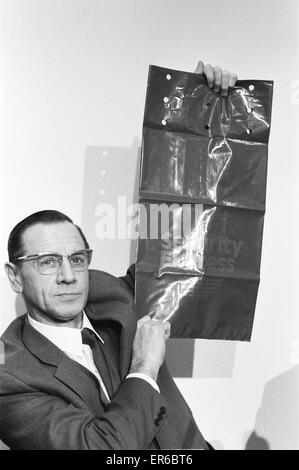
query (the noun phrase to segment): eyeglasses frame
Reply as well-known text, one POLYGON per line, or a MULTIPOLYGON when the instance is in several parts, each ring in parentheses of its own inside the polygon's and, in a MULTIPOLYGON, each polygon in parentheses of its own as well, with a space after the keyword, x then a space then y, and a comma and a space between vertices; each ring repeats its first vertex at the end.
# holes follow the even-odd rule
MULTIPOLYGON (((89 265, 92 257, 93 251, 92 249, 84 249, 73 252, 69 255, 62 255, 58 253, 50 252, 43 252, 35 254, 22 256, 20 257, 14 258, 13 262, 14 261, 33 261, 37 259, 42 256, 57 256, 61 258, 68 258, 68 261, 71 256, 84 252, 84 253, 87 253, 88 257, 88 267, 89 265)), ((46 273, 41 273, 39 269, 37 269, 40 274, 47 275, 46 273)), ((61 267, 61 263, 58 269, 55 273, 56 274, 59 270, 61 267)), ((74 270, 77 272, 81 272, 85 270, 79 271, 74 270)))

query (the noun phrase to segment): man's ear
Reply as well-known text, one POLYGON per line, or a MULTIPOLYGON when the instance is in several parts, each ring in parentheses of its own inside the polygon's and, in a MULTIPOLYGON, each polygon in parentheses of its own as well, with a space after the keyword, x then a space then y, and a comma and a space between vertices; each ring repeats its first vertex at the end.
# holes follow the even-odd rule
POLYGON ((20 276, 18 269, 13 263, 7 262, 4 266, 5 271, 10 282, 12 289, 18 294, 22 293, 23 289, 23 288, 20 276))

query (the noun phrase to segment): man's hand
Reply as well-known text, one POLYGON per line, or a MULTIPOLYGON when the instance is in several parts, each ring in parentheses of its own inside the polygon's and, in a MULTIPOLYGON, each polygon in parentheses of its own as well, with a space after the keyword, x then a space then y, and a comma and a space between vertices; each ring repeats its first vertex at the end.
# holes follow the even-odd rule
POLYGON ((227 96, 228 92, 228 89, 234 87, 236 82, 238 78, 236 73, 227 71, 228 70, 223 70, 218 66, 213 67, 209 64, 206 65, 200 60, 196 68, 195 73, 203 74, 207 81, 208 86, 214 89, 215 92, 220 92, 222 96, 227 96))
POLYGON ((133 351, 131 367, 129 373, 142 373, 147 375, 157 382, 159 370, 164 360, 166 348, 166 342, 170 335, 170 323, 166 322, 165 323, 152 319, 148 316, 145 316, 139 320, 137 324, 137 329, 133 345, 133 351))

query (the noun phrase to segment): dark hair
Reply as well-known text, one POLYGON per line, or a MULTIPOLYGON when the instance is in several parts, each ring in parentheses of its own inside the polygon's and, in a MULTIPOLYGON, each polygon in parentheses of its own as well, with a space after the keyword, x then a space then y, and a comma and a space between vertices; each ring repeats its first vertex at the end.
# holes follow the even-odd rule
POLYGON ((59 211, 51 210, 44 210, 32 214, 21 221, 14 227, 9 236, 8 243, 8 254, 10 262, 14 262, 17 257, 23 256, 23 235, 26 230, 30 227, 36 224, 40 223, 47 224, 65 222, 69 222, 73 224, 77 229, 82 238, 86 249, 89 249, 89 245, 80 227, 74 224, 72 220, 67 216, 59 211))

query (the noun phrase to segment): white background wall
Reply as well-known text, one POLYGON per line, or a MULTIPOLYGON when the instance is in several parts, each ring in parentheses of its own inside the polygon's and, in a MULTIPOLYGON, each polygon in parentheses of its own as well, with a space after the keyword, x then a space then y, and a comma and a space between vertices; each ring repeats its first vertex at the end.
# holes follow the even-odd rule
MULTIPOLYGON (((141 134, 148 65, 152 64, 192 71, 199 59, 236 71, 241 79, 275 79, 272 129, 270 143, 267 202, 260 287, 252 343, 225 345, 220 342, 196 341, 192 378, 176 379, 206 437, 219 449, 270 448, 299 448, 299 405, 298 234, 298 123, 299 107, 298 24, 299 2, 295 0, 87 0, 1 0, 1 125, 0 200, 1 208, 0 263, 6 261, 6 243, 9 231, 18 221, 33 212, 46 208, 56 208, 68 214, 85 229, 98 248, 94 265, 118 275, 123 273, 133 256, 129 241, 96 241, 94 209, 101 202, 112 201, 122 193, 132 200, 136 183, 137 150, 141 134), (225 374, 219 372, 227 359, 231 363, 225 374), (93 172, 107 170, 106 176, 93 172), (204 362, 205 373, 200 372, 204 362)), ((11 291, 3 273, 0 277, 0 332, 4 329, 22 308, 11 291)))

